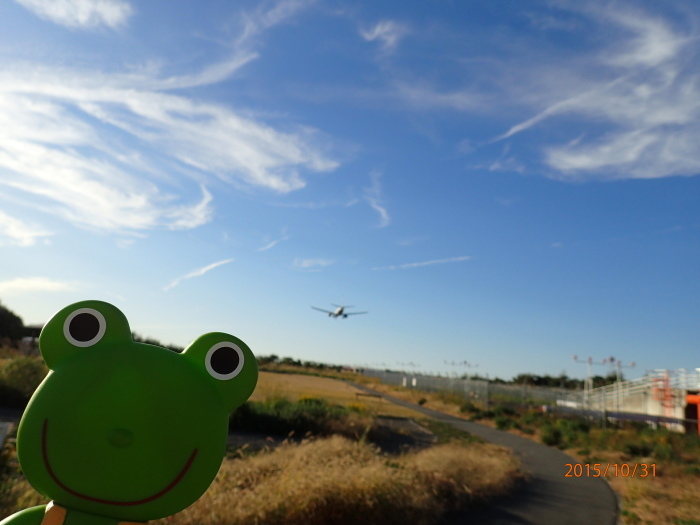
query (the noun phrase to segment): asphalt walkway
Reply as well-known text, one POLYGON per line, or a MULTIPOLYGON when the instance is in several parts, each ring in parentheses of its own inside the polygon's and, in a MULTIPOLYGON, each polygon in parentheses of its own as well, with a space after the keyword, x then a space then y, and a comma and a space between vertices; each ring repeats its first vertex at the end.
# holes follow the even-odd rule
MULTIPOLYGON (((384 398, 400 406, 404 406, 479 437, 488 442, 509 448, 519 457, 528 479, 513 493, 484 505, 447 518, 440 525, 474 524, 495 525, 616 525, 618 512, 616 495, 604 479, 589 477, 564 477, 568 470, 567 463, 575 463, 574 459, 558 450, 522 437, 452 416, 383 394, 384 398)), ((358 383, 351 383, 357 388, 367 392, 378 393, 358 383)))

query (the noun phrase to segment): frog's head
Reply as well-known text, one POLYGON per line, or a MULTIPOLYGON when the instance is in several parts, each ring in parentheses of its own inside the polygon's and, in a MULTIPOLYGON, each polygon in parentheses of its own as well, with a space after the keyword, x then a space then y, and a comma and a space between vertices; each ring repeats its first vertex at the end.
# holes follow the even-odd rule
POLYGON ((256 361, 250 349, 239 338, 223 333, 208 333, 198 338, 180 354, 155 346, 133 342, 126 317, 113 305, 98 301, 84 301, 67 307, 55 314, 42 330, 39 341, 41 353, 50 371, 31 399, 18 429, 17 440, 19 460, 24 473, 34 488, 60 505, 90 513, 130 521, 145 521, 171 515, 187 507, 202 495, 215 477, 225 454, 228 429, 228 414, 247 400, 254 390, 258 375, 256 361))

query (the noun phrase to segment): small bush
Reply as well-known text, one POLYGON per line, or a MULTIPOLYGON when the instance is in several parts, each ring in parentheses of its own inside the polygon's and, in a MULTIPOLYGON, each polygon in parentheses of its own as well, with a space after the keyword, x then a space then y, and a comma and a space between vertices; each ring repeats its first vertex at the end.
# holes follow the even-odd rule
POLYGON ((687 474, 700 476, 700 465, 688 465, 683 471, 687 474))
POLYGON ((421 406, 423 406, 427 401, 428 400, 424 397, 422 397, 418 400, 418 404, 421 406))
POLYGON ((503 416, 515 416, 516 413, 514 409, 506 405, 499 405, 494 408, 493 412, 496 417, 503 416))
POLYGON ((479 410, 476 405, 472 402, 471 401, 467 401, 463 403, 462 403, 460 407, 460 412, 463 413, 469 412, 472 413, 476 412, 479 410))
POLYGON ((309 433, 316 435, 326 435, 337 433, 350 437, 357 437, 359 421, 349 421, 362 419, 357 410, 351 417, 351 411, 344 407, 330 403, 324 399, 309 397, 300 399, 297 403, 283 397, 279 397, 261 402, 254 402, 248 401, 233 413, 230 418, 230 428, 238 430, 247 430, 268 433, 278 435, 287 435, 293 431, 298 435, 309 433))
POLYGON ((25 407, 29 399, 48 373, 48 370, 42 359, 33 357, 21 357, 9 361, 0 371, 0 405, 4 406, 21 408, 25 407))
POLYGON ((561 446, 563 443, 563 438, 561 430, 557 427, 550 424, 547 424, 542 427, 541 435, 541 439, 544 444, 551 446, 561 446))
POLYGON ((502 430, 507 430, 516 426, 516 421, 510 417, 502 416, 496 416, 494 420, 496 425, 497 429, 502 430))
POLYGON ((479 410, 477 409, 470 417, 470 421, 477 421, 481 419, 489 419, 494 417, 494 415, 493 411, 489 410, 479 410))
POLYGON ((634 442, 630 443, 625 443, 622 448, 622 451, 630 456, 645 457, 649 456, 654 448, 650 443, 644 442, 634 442))
MULTIPOLYGON (((679 459, 679 455, 674 448, 670 443, 656 443, 650 451, 650 453, 656 458, 660 460, 675 461, 679 459)), ((649 456, 649 453, 646 453, 645 456, 649 456)))
POLYGON ((520 420, 523 425, 534 425, 542 421, 543 417, 541 412, 529 411, 522 415, 520 420))
POLYGON ((347 405, 347 409, 352 412, 360 414, 368 412, 368 408, 365 404, 361 403, 350 403, 347 405))

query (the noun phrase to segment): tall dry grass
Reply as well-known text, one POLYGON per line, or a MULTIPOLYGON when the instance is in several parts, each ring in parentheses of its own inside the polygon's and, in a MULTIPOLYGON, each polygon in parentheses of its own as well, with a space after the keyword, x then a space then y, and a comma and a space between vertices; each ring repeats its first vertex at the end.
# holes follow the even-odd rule
POLYGON ((474 500, 506 492, 519 476, 517 463, 506 450, 491 445, 475 444, 466 447, 454 444, 448 444, 395 458, 383 456, 371 446, 334 436, 295 445, 287 445, 270 452, 248 458, 226 460, 211 487, 198 502, 174 517, 153 522, 159 525, 236 525, 240 524, 295 525, 355 524, 359 521, 366 525, 403 523, 422 524, 433 523, 446 512, 463 506, 474 500))

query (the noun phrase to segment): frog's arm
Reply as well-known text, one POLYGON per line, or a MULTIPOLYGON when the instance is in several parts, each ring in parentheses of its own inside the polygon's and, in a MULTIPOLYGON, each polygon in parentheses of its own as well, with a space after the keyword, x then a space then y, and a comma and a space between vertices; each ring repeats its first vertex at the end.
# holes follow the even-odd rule
POLYGON ((40 505, 20 511, 0 521, 0 525, 40 525, 44 517, 46 505, 40 505))

